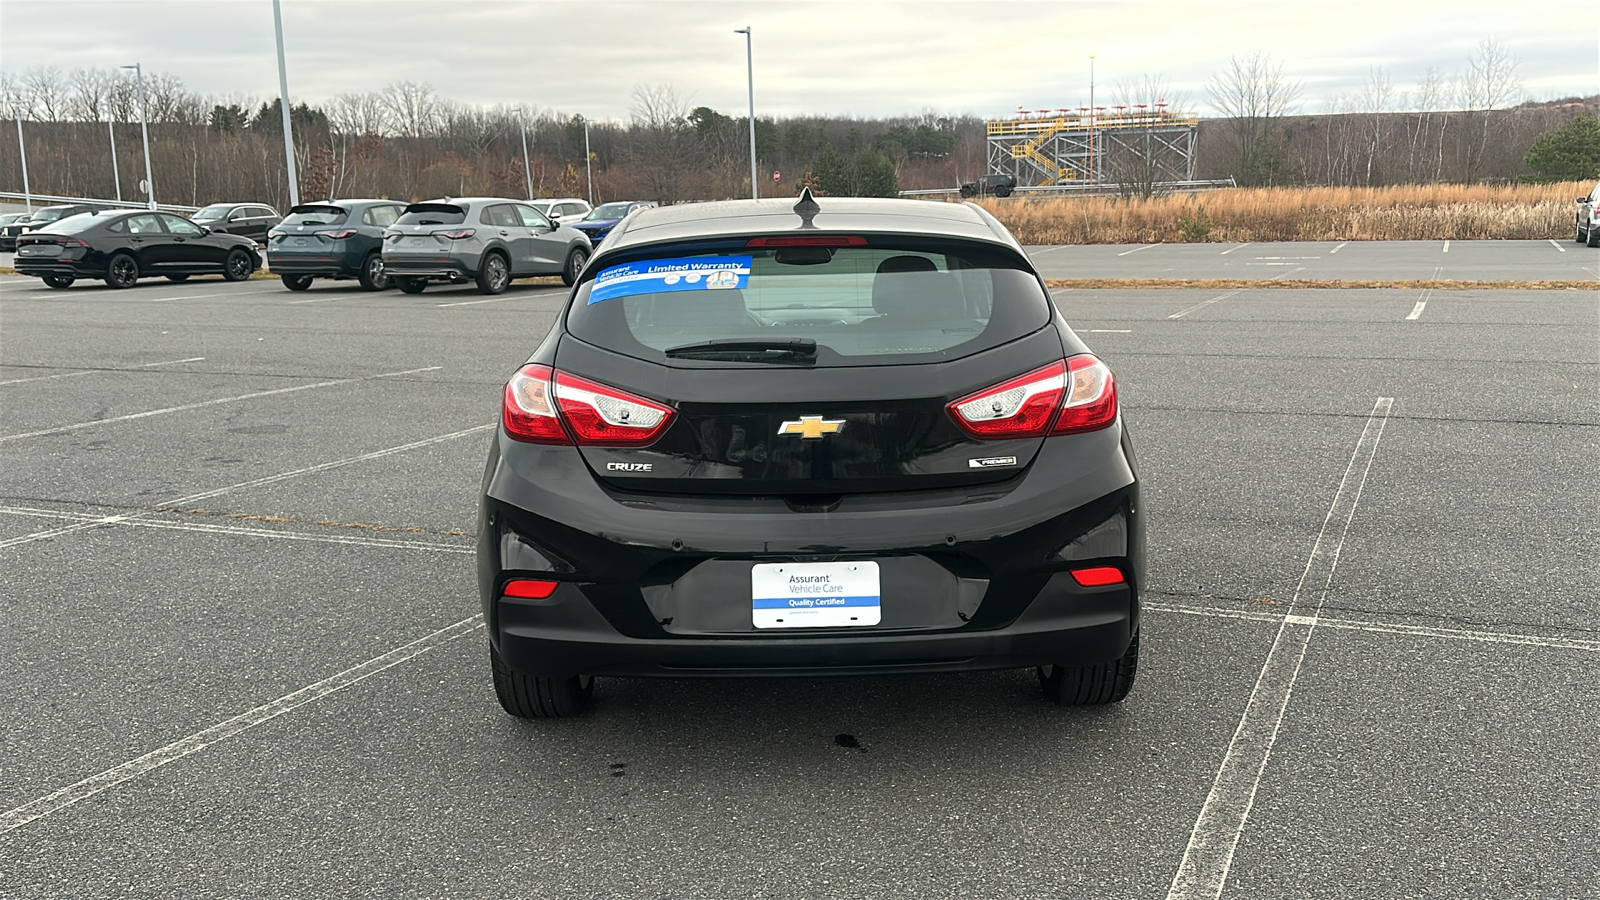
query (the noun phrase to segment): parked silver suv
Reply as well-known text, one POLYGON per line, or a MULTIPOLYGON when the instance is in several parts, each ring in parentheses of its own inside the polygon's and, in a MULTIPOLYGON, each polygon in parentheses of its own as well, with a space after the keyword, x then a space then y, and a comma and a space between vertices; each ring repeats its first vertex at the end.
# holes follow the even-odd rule
POLYGON ((399 219, 385 231, 383 250, 384 270, 402 291, 413 294, 423 291, 430 279, 460 283, 475 281, 481 293, 498 295, 516 278, 559 274, 568 286, 576 281, 592 251, 589 239, 575 228, 557 226, 526 202, 497 198, 449 198, 409 205, 399 219))
POLYGON ((1600 183, 1596 185, 1587 197, 1577 198, 1576 241, 1591 247, 1600 246, 1600 183))

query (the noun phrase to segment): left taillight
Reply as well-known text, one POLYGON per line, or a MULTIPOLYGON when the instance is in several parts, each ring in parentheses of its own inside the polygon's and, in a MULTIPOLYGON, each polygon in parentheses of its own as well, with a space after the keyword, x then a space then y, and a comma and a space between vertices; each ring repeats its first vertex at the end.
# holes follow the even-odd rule
POLYGON ((328 230, 313 232, 317 236, 324 237, 333 240, 343 240, 355 236, 358 232, 353 229, 345 229, 341 230, 328 230))
POLYGON ((1014 439, 1078 433, 1100 429, 1110 425, 1117 415, 1114 380, 1108 367, 1092 354, 1082 354, 1048 365, 954 401, 948 407, 951 417, 968 435, 981 440, 1014 439))
POLYGON ((653 443, 669 426, 675 414, 671 408, 628 392, 533 363, 520 369, 505 386, 502 422, 509 436, 524 442, 592 446, 640 447, 653 443))

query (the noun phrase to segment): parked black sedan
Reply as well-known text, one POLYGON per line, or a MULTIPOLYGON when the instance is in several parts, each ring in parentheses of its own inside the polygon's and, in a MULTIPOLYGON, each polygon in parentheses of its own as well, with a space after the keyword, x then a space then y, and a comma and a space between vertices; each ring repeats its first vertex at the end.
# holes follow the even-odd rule
POLYGON ((1111 372, 1068 327, 1022 247, 993 216, 975 205, 847 198, 810 199, 708 203, 644 210, 622 220, 589 264, 550 332, 504 388, 501 422, 487 462, 478 527, 478 573, 496 694, 505 711, 519 717, 566 717, 589 705, 595 676, 850 675, 1037 667, 1046 699, 1065 704, 1105 704, 1122 700, 1135 681, 1145 544, 1139 483, 1111 372))
POLYGON ((57 221, 86 212, 94 211, 97 207, 81 204, 64 204, 43 207, 28 215, 15 219, 0 226, 0 251, 14 251, 17 246, 17 239, 20 235, 45 228, 57 221))
POLYGON ((14 264, 17 274, 42 278, 51 287, 66 288, 80 278, 102 279, 113 288, 132 287, 140 277, 164 276, 173 281, 184 281, 192 275, 220 274, 229 281, 245 281, 262 264, 253 239, 237 235, 213 233, 178 215, 153 211, 103 211, 66 218, 43 230, 20 236, 14 264))

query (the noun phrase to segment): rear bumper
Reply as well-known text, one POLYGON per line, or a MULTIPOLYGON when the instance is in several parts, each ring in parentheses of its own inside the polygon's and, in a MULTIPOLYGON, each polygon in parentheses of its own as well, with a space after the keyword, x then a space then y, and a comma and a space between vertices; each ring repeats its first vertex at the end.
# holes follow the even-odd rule
POLYGON ((1128 586, 1080 589, 1066 573, 1057 573, 1032 600, 1022 615, 1004 628, 923 633, 856 633, 810 631, 804 636, 757 635, 753 637, 637 638, 619 634, 576 585, 564 585, 547 600, 501 599, 495 636, 498 650, 511 668, 533 674, 585 674, 632 677, 728 677, 846 675, 939 672, 1019 668, 1055 663, 1085 665, 1109 661, 1123 655, 1137 626, 1137 602, 1128 586))
POLYGON ((319 256, 269 253, 267 257, 267 267, 272 273, 282 275, 309 275, 323 277, 355 277, 360 274, 361 259, 353 260, 340 256, 319 256))
POLYGON ((1005 490, 926 492, 919 498, 847 501, 827 513, 792 512, 773 498, 682 499, 618 493, 597 483, 573 448, 516 446, 516 465, 491 452, 478 531, 479 588, 490 638, 512 670, 541 675, 684 676, 835 675, 1017 668, 1043 664, 1089 665, 1118 658, 1138 629, 1144 554, 1138 486, 1117 427, 1061 441, 1005 490), (875 560, 883 573, 881 626, 793 630, 756 629, 751 618, 750 566, 760 562, 875 560), (503 586, 513 577, 560 581, 553 595, 543 600, 502 597, 503 586), (1068 571, 1102 564, 1121 568, 1128 583, 1085 589, 1068 571), (1071 463, 1092 450, 1105 463, 1090 470, 1071 463))
POLYGON ((415 261, 385 256, 384 261, 385 273, 391 277, 446 278, 455 281, 460 281, 475 277, 476 273, 461 262, 415 261))
POLYGON ((78 262, 43 259, 33 259, 19 258, 14 261, 14 269, 17 275, 37 277, 54 276, 68 276, 76 278, 102 278, 107 274, 104 266, 86 265, 78 262))

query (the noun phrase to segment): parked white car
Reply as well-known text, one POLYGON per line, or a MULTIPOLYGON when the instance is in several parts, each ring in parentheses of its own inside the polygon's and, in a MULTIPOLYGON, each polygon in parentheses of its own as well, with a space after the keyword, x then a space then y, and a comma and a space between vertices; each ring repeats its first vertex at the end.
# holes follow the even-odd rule
POLYGON ((549 198, 530 201, 531 205, 542 212, 555 223, 559 225, 564 221, 570 224, 582 218, 591 211, 591 205, 582 199, 574 198, 549 198))

